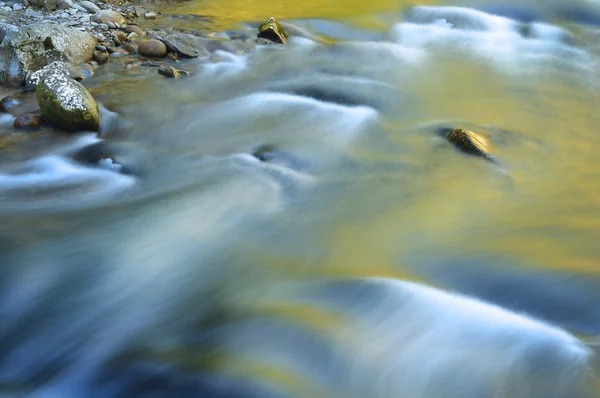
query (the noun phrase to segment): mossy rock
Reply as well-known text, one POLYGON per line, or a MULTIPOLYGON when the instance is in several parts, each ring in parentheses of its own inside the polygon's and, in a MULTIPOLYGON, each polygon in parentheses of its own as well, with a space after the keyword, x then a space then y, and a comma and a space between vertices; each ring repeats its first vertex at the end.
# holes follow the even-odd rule
POLYGON ((471 155, 483 157, 490 159, 490 154, 491 146, 488 139, 479 134, 473 132, 469 130, 459 128, 448 131, 446 136, 449 142, 455 145, 459 149, 464 152, 471 155))
POLYGON ((97 104, 87 89, 81 84, 69 77, 60 75, 52 75, 41 80, 36 89, 36 98, 42 112, 47 119, 53 124, 61 128, 72 131, 99 131, 99 112, 97 104))
POLYGON ((258 37, 266 39, 276 43, 285 44, 288 39, 288 35, 278 21, 274 17, 270 17, 267 21, 260 25, 259 30, 258 37))

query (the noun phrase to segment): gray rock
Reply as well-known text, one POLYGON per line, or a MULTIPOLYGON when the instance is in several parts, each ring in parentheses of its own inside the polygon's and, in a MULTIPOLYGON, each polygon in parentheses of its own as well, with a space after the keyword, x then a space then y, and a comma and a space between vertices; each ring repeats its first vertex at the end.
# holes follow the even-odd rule
POLYGON ((57 8, 63 10, 71 8, 73 5, 73 4, 72 0, 57 0, 57 8))
POLYGON ((79 5, 92 14, 96 13, 101 10, 100 8, 90 1, 85 0, 80 2, 79 5))
MULTIPOLYGON (((183 58, 194 58, 200 56, 199 50, 196 46, 185 39, 179 35, 169 35, 160 33, 155 35, 157 39, 163 42, 167 47, 170 52, 175 52, 179 56, 183 58)), ((206 55, 209 53, 204 49, 200 50, 204 53, 201 55, 206 55)))
POLYGON ((41 15, 42 14, 36 11, 31 8, 28 8, 25 12, 25 14, 23 15, 30 17, 40 17, 41 15))
POLYGON ((13 11, 17 11, 22 10, 25 8, 23 5, 17 3, 12 6, 13 11))
POLYGON ((44 5, 44 7, 47 11, 52 12, 56 10, 57 8, 57 0, 45 0, 44 5))
POLYGON ((86 13, 89 12, 81 5, 76 3, 74 4, 73 4, 69 10, 74 9, 78 11, 86 13))
POLYGON ((117 23, 121 24, 125 23, 125 18, 118 12, 110 10, 103 10, 96 12, 93 16, 94 21, 102 24, 106 24, 109 22, 117 23))
POLYGON ((59 61, 56 61, 35 72, 29 73, 26 78, 25 91, 35 91, 38 84, 41 80, 52 75, 60 75, 72 78, 76 80, 83 80, 85 77, 79 69, 67 63, 59 61))
POLYGON ((40 22, 28 26, 18 27, 7 24, 0 24, 0 36, 5 38, 0 44, 0 84, 14 86, 23 85, 28 70, 34 72, 55 61, 62 61, 77 65, 88 61, 92 56, 97 40, 90 34, 49 22, 40 22))
POLYGON ((42 80, 41 80, 36 89, 36 98, 44 116, 52 123, 57 126, 72 131, 98 131, 100 122, 98 106, 90 93, 84 86, 72 79, 61 75, 52 75, 42 80))

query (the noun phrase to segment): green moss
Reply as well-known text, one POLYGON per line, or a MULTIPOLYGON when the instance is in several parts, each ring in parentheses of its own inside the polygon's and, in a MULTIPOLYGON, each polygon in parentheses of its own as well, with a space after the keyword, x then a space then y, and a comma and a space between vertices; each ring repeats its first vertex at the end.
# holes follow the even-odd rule
POLYGON ((44 116, 53 124, 64 129, 74 131, 98 131, 99 127, 99 113, 97 105, 88 90, 78 83, 71 79, 65 79, 66 84, 72 86, 71 89, 76 89, 80 98, 84 105, 82 110, 80 108, 70 109, 60 102, 55 91, 62 87, 52 88, 47 85, 44 80, 39 83, 36 89, 36 98, 44 116))
POLYGON ((277 43, 284 44, 288 41, 288 35, 278 21, 274 17, 270 17, 267 21, 260 25, 259 29, 258 38, 264 38, 277 43))

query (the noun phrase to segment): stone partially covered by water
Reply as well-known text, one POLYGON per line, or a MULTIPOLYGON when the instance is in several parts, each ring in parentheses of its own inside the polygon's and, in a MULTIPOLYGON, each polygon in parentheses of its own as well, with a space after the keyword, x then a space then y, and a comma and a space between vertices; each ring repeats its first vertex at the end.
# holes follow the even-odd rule
POLYGON ((36 92, 36 97, 39 105, 44 115, 50 122, 63 129, 74 131, 98 131, 99 127, 99 112, 97 104, 87 89, 82 85, 71 78, 60 75, 52 75, 42 80, 38 85, 36 92))
POLYGON ((270 17, 267 21, 260 25, 258 34, 258 38, 266 39, 275 43, 284 44, 287 42, 288 38, 287 34, 281 25, 274 17, 270 17))
POLYGON ((182 76, 188 76, 189 72, 182 70, 180 70, 170 66, 163 66, 158 68, 158 73, 166 77, 173 78, 178 78, 182 76))
POLYGON ((459 149, 468 154, 488 158, 490 157, 490 144, 488 139, 481 135, 468 130, 459 128, 448 131, 446 135, 447 139, 459 149))
POLYGON ((0 84, 16 86, 23 84, 28 71, 36 71, 55 61, 64 61, 76 65, 86 62, 91 58, 97 41, 91 34, 48 22, 20 27, 0 23, 0 33, 4 38, 0 45, 0 84))

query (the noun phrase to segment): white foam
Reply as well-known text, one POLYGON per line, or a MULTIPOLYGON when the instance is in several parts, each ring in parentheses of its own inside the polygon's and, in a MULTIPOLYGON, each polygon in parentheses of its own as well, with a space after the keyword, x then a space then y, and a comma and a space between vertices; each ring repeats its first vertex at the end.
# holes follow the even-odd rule
POLYGON ((135 182, 134 177, 121 175, 109 170, 85 167, 63 157, 55 155, 47 155, 15 167, 0 172, 0 200, 5 208, 16 206, 21 209, 44 207, 52 207, 66 203, 73 207, 90 201, 101 200, 130 188, 135 182))
POLYGON ((404 16, 406 21, 418 24, 430 24, 463 30, 469 30, 495 32, 504 31, 517 31, 517 23, 510 19, 498 16, 488 14, 484 12, 469 8, 450 6, 441 7, 429 6, 418 6, 408 9, 404 16))
POLYGON ((248 68, 248 55, 237 55, 229 52, 218 50, 213 54, 221 59, 219 62, 207 63, 203 67, 201 76, 206 74, 211 75, 225 76, 238 74, 248 68))
POLYGON ((13 124, 15 118, 12 115, 8 114, 0 114, 0 127, 11 127, 13 124))
MULTIPOLYGON (((344 323, 322 336, 337 345, 338 351, 348 355, 351 366, 341 382, 332 388, 341 396, 356 397, 373 396, 380 397, 431 398, 447 397, 478 398, 489 396, 505 398, 571 398, 586 390, 591 351, 577 339, 562 329, 475 299, 432 288, 416 283, 386 278, 367 278, 331 282, 308 283, 300 285, 292 305, 306 305, 329 313, 344 323)), ((294 287, 285 283, 279 292, 269 299, 284 305, 294 287)), ((302 369, 312 379, 311 366, 302 369)))
POLYGON ((399 23, 392 28, 393 41, 404 46, 426 50, 439 49, 490 61, 492 66, 503 72, 536 72, 541 69, 558 67, 567 69, 588 70, 593 65, 590 57, 585 51, 565 44, 565 38, 569 35, 562 29, 551 25, 539 23, 529 24, 529 36, 524 37, 519 29, 520 24, 512 20, 461 7, 414 7, 409 14, 408 22, 399 23))

